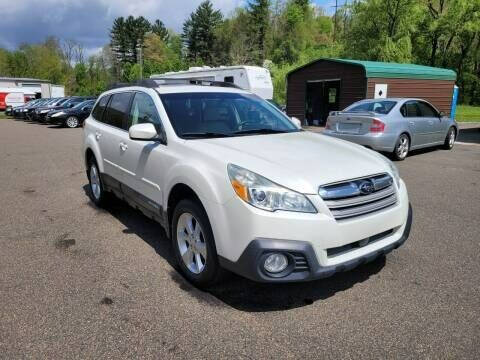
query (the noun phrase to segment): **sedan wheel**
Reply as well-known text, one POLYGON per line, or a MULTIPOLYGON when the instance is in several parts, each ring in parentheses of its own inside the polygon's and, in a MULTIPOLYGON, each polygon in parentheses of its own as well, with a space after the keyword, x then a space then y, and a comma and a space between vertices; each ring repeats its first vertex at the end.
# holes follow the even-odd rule
POLYGON ((205 241, 204 234, 201 226, 197 219, 191 213, 184 213, 178 218, 177 229, 177 239, 178 249, 184 264, 188 270, 195 274, 200 274, 205 268, 207 257, 207 247, 205 241))
POLYGON ((99 201, 101 197, 101 193, 102 189, 101 188, 101 184, 99 175, 98 170, 95 164, 90 165, 90 182, 91 192, 95 200, 99 201))
POLYGON ((456 132, 454 128, 452 127, 451 127, 448 132, 443 146, 444 149, 450 150, 453 148, 456 138, 456 132))
POLYGON ((409 150, 410 145, 408 136, 406 134, 402 134, 399 138, 396 145, 393 156, 394 155, 395 159, 400 161, 405 159, 407 157, 409 150))
POLYGON ((75 116, 71 116, 67 118, 66 122, 66 126, 70 128, 75 128, 77 127, 79 122, 78 123, 78 118, 75 117, 75 116))

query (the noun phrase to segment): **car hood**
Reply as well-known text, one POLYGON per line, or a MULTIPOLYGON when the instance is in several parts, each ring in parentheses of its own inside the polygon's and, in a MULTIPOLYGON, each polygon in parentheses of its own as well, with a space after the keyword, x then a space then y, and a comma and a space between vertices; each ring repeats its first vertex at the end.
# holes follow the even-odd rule
POLYGON ((245 168, 267 178, 276 183, 296 191, 308 194, 316 194, 320 185, 382 173, 391 173, 388 163, 382 156, 361 146, 345 141, 306 131, 292 133, 261 135, 195 140, 187 140, 188 145, 193 147, 195 151, 215 158, 226 164, 231 163, 245 168))

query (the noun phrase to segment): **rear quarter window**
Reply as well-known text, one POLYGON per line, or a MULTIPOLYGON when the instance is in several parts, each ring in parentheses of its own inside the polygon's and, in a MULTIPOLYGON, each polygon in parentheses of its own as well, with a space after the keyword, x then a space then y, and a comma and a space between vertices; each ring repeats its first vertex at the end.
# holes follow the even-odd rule
POLYGON ((121 93, 117 93, 113 94, 107 108, 103 118, 103 122, 112 126, 119 128, 123 128, 126 122, 126 118, 129 107, 132 94, 131 92, 125 92, 121 93))
POLYGON ((95 107, 92 112, 92 116, 95 120, 100 121, 102 121, 103 114, 107 104, 110 97, 110 95, 105 95, 107 96, 104 96, 100 99, 95 107))

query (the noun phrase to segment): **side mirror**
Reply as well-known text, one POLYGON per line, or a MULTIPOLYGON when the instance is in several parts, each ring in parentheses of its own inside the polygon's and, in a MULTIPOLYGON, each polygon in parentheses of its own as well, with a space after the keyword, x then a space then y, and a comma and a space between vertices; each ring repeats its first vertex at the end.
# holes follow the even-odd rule
POLYGON ((445 117, 445 113, 442 111, 440 111, 439 116, 440 118, 445 117))
POLYGON ((301 122, 298 118, 294 117, 291 117, 291 120, 297 128, 301 129, 302 127, 301 122))
POLYGON ((140 124, 137 124, 130 127, 129 131, 129 135, 130 139, 135 140, 145 141, 160 140, 160 139, 154 125, 150 123, 144 123, 140 124))
POLYGON ((70 105, 69 103, 69 108, 71 108, 75 106, 75 104, 71 103, 70 105))

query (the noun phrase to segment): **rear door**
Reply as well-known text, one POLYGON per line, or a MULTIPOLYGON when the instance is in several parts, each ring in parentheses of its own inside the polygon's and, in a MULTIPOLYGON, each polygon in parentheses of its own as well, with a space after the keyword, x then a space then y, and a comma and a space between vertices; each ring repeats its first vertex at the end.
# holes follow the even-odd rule
POLYGON ((104 167, 104 171, 107 176, 107 181, 112 180, 110 186, 118 187, 118 183, 123 181, 124 175, 127 170, 121 167, 122 159, 124 152, 124 146, 122 146, 128 136, 128 132, 124 129, 124 125, 132 96, 132 92, 120 92, 112 95, 104 112, 102 121, 95 133, 96 138, 99 144, 103 159, 104 167))
POLYGON ((401 107, 401 112, 408 122, 408 126, 412 137, 411 141, 412 143, 411 145, 415 147, 420 146, 426 144, 430 142, 431 132, 431 125, 428 118, 423 117, 417 100, 412 100, 407 102, 401 107))

